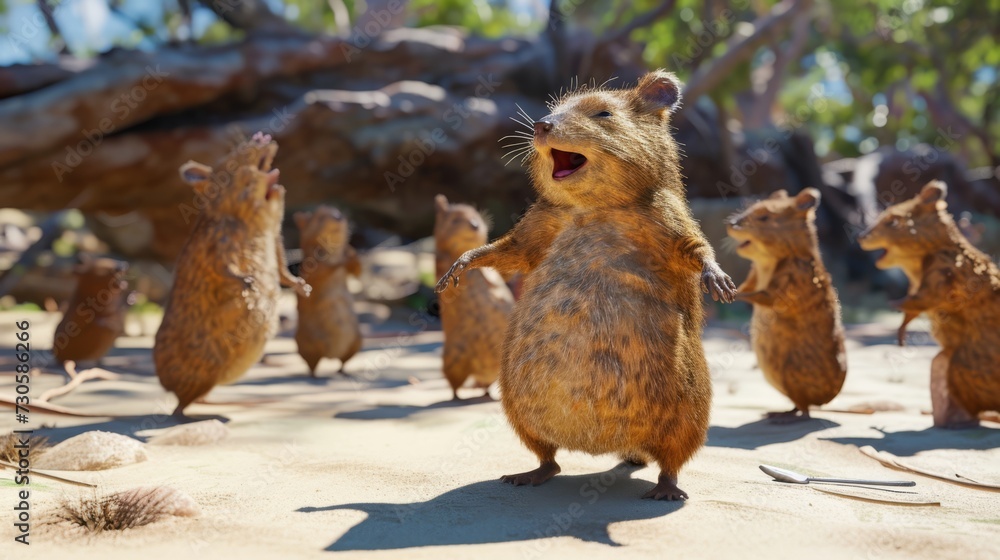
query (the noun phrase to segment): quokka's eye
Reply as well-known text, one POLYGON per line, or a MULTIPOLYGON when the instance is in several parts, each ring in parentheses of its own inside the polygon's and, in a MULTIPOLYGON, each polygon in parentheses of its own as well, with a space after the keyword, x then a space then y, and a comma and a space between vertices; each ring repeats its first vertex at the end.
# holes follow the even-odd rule
POLYGON ((770 216, 766 214, 756 217, 759 222, 766 222, 768 221, 770 216))
POLYGON ((598 113, 593 116, 596 118, 605 118, 613 116, 610 112, 605 110, 598 113))

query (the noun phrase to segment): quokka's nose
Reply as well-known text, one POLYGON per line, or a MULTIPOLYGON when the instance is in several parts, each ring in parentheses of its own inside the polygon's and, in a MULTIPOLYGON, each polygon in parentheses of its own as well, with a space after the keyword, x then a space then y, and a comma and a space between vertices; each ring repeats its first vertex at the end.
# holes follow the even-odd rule
POLYGON ((551 131, 553 127, 553 123, 546 120, 534 122, 534 131, 535 135, 542 135, 551 131))

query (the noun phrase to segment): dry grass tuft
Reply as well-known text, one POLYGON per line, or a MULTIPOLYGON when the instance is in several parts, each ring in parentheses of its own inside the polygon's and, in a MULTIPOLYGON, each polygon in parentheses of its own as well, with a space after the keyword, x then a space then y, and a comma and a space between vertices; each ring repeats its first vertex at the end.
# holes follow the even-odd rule
MULTIPOLYGON (((16 447, 23 436, 12 432, 0 436, 0 461, 17 464, 20 459, 19 453, 20 449, 16 447)), ((50 447, 47 438, 40 436, 30 436, 29 451, 30 449, 30 458, 35 458, 47 448, 50 447)))
POLYGON ((72 526, 78 527, 90 533, 99 533, 107 531, 120 531, 154 523, 164 517, 171 514, 172 495, 157 488, 145 488, 137 490, 124 491, 102 496, 95 494, 74 499, 65 499, 49 521, 50 525, 67 523, 72 526))

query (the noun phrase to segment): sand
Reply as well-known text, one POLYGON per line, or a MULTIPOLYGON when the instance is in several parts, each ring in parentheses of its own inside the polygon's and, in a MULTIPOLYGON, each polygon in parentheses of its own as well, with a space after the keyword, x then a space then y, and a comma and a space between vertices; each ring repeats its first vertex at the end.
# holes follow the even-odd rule
MULTIPOLYGON (((323 362, 318 380, 309 379, 288 331, 268 344, 267 357, 236 384, 215 389, 208 398, 217 404, 196 404, 187 411, 195 417, 224 419, 229 435, 207 446, 147 445, 148 461, 100 472, 59 472, 55 474, 98 484, 102 493, 154 484, 173 487, 192 497, 201 511, 198 517, 170 517, 146 527, 82 538, 40 522, 63 499, 89 491, 38 478, 33 480, 31 547, 15 544, 12 523, 15 492, 10 471, 0 471, 0 558, 63 559, 329 558, 332 551, 349 558, 791 558, 997 558, 1000 550, 1000 494, 886 468, 857 450, 867 444, 910 461, 1000 485, 1000 424, 960 432, 932 429, 927 372, 936 347, 924 336, 905 350, 894 346, 894 323, 848 326, 849 374, 842 394, 811 421, 783 426, 762 422, 762 413, 792 406, 765 382, 739 329, 710 325, 704 340, 713 371, 715 398, 708 443, 681 473, 680 484, 692 498, 681 504, 638 499, 656 479, 656 468, 618 469, 614 457, 559 452, 562 474, 543 486, 515 488, 498 482, 499 475, 535 468, 535 460, 510 431, 497 402, 452 403, 441 373, 441 333, 432 330, 366 340, 363 352, 348 367, 354 379, 336 376, 337 362, 323 362), (819 486, 776 483, 757 469, 762 462, 816 475, 916 480, 918 486, 890 491, 824 487, 866 498, 941 503, 937 506, 881 503, 818 491, 819 486), (837 412, 872 403, 887 411, 868 415, 837 412)), ((55 442, 89 430, 116 432, 143 440, 176 424, 166 416, 176 403, 157 383, 149 357, 155 323, 143 336, 123 337, 107 361, 108 368, 123 375, 118 380, 89 382, 54 402, 71 409, 119 418, 80 418, 33 413, 31 424, 55 442)), ((14 321, 29 318, 38 346, 51 336, 58 314, 0 313, 0 372, 13 370, 14 321)), ((34 376, 32 395, 61 384, 62 378, 52 371, 34 376)), ((17 428, 12 410, 0 407, 0 431, 17 428)), ((13 376, 0 373, 0 395, 13 396, 13 376)))

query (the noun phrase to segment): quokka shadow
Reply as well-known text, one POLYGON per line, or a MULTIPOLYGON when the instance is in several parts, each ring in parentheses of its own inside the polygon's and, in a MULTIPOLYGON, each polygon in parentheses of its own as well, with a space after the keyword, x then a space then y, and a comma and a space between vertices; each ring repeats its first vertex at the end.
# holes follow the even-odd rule
POLYGON ((355 420, 396 420, 410 417, 416 413, 433 410, 461 407, 499 402, 481 395, 481 397, 469 398, 457 400, 451 399, 434 403, 424 406, 400 405, 383 405, 372 408, 354 411, 336 413, 335 418, 355 420))
POLYGON ((792 442, 806 436, 811 433, 840 426, 837 422, 815 417, 809 419, 785 424, 775 423, 767 419, 762 419, 733 428, 718 426, 710 426, 706 446, 752 450, 767 445, 792 442))
MULTIPOLYGON (((621 546, 609 536, 608 525, 622 521, 651 519, 667 515, 683 507, 683 502, 667 502, 639 499, 652 486, 652 482, 630 478, 634 469, 623 464, 602 473, 568 476, 560 475, 539 487, 514 487, 496 480, 482 481, 448 491, 429 500, 409 503, 359 503, 301 508, 295 511, 306 513, 345 510, 363 511, 368 516, 327 547, 325 551, 394 550, 426 546, 459 545, 529 541, 570 535, 582 541, 621 546)), ((525 554, 540 543, 524 542, 525 554)))
POLYGON ((881 431, 882 437, 866 438, 862 437, 820 438, 837 443, 853 445, 860 447, 868 445, 879 451, 886 451, 898 456, 912 456, 922 451, 939 449, 960 450, 985 450, 1000 448, 1000 430, 986 427, 962 430, 954 430, 931 427, 923 430, 913 430, 894 432, 881 431))

